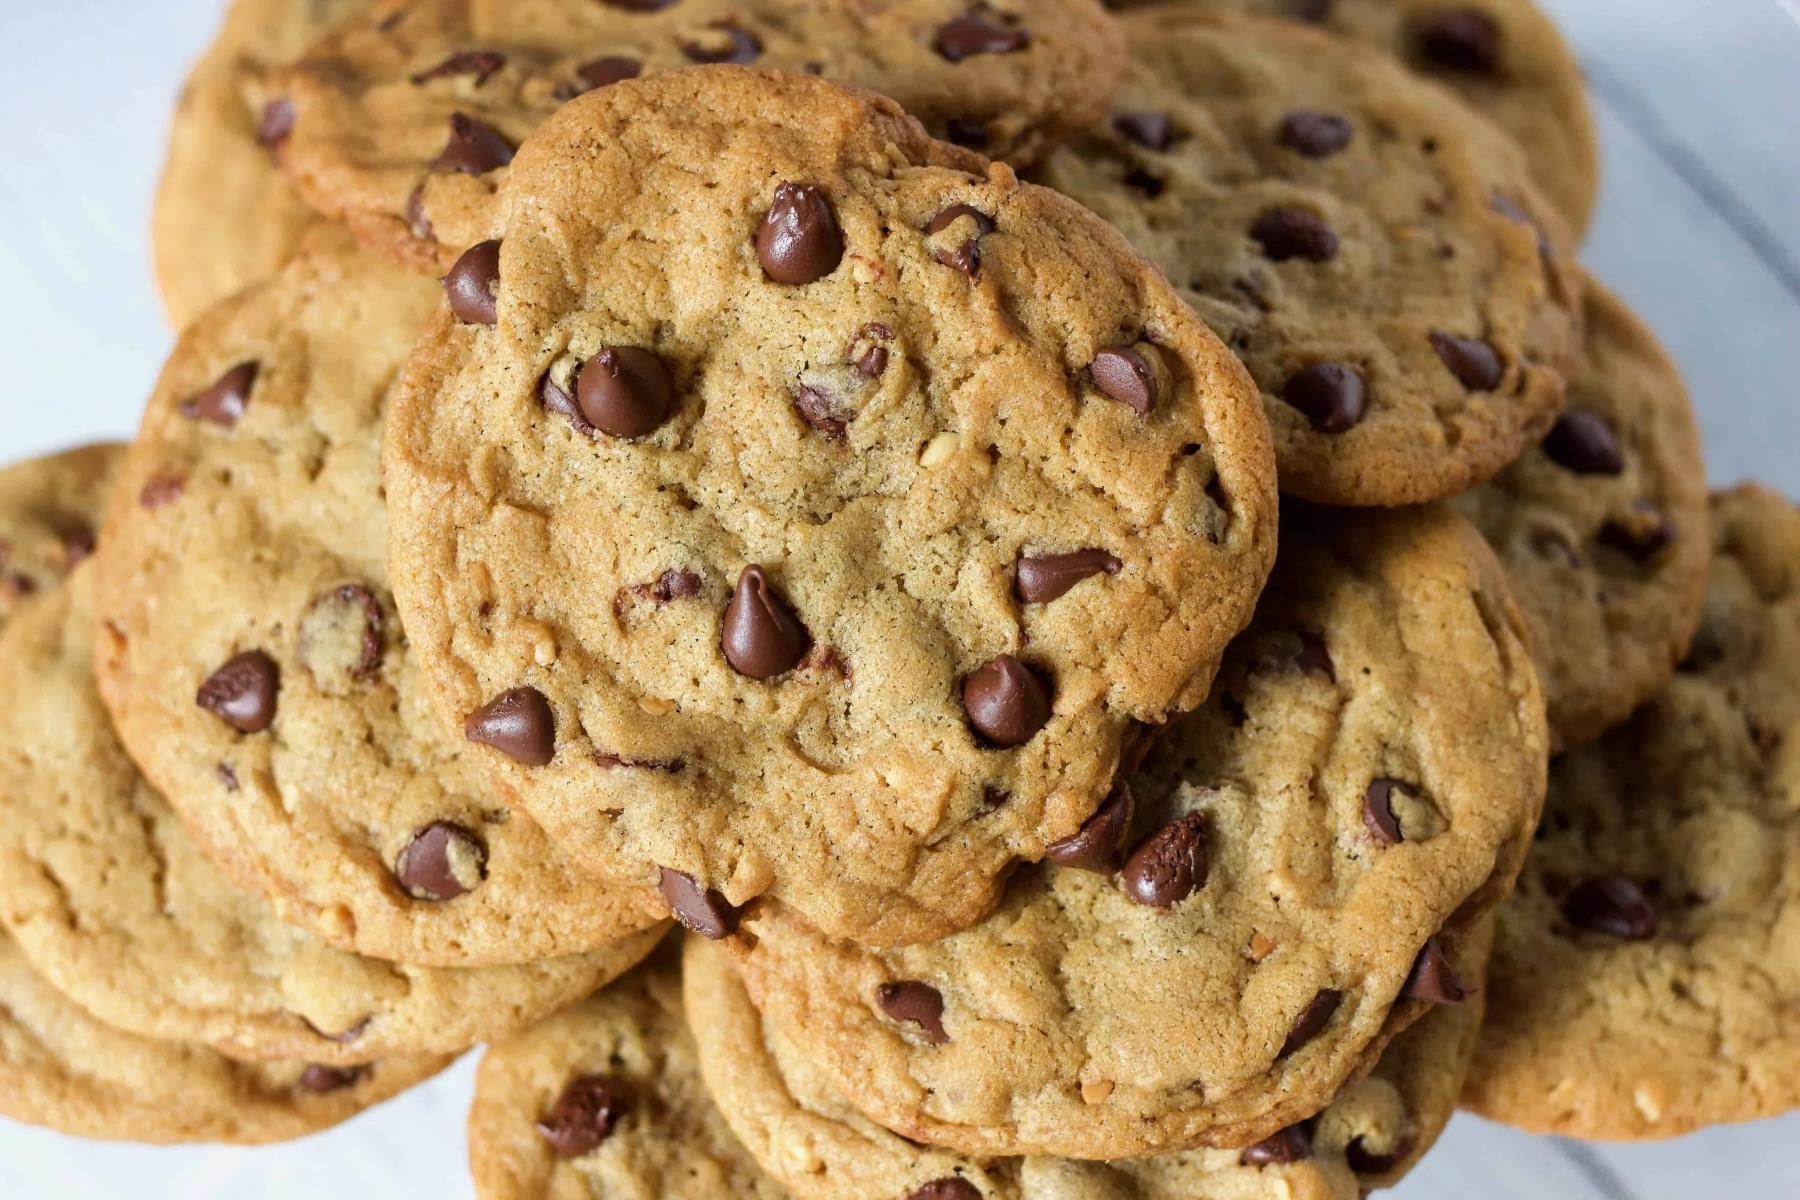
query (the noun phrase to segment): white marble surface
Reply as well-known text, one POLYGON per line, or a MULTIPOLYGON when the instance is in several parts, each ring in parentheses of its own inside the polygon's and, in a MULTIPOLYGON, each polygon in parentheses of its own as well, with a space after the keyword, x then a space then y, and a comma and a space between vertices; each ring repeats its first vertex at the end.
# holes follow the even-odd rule
MULTIPOLYGON (((1800 497, 1800 385, 1800 222, 1800 14, 1798 0, 1547 0, 1574 40, 1595 84, 1606 155, 1605 191, 1585 256, 1661 332, 1690 379, 1707 437, 1710 472, 1721 483, 1758 477, 1800 497)), ((8 62, 0 77, 0 128, 8 133, 0 159, 0 461, 102 435, 128 436, 169 342, 147 269, 146 215, 169 105, 183 65, 206 41, 218 0, 172 0, 129 6, 116 0, 0 1, 8 62)), ((322 1196, 468 1198, 461 1123, 471 1077, 467 1061, 435 1082, 338 1130, 291 1145, 250 1151, 218 1148, 155 1149, 82 1142, 0 1121, 0 1197, 5 1200, 312 1199, 322 1196)), ((1620 1147, 1562 1144, 1459 1117, 1437 1151, 1395 1195, 1400 1200, 1709 1200, 1714 1197, 1800 1197, 1799 1115, 1652 1145, 1620 1147)))

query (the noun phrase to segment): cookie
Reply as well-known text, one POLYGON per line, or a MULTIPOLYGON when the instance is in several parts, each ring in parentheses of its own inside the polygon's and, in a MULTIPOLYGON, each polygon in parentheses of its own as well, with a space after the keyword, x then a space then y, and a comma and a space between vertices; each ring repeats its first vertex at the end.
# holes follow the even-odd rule
POLYGON ((380 250, 421 269, 446 269, 471 244, 496 236, 500 227, 499 194, 518 143, 572 96, 622 80, 705 63, 734 63, 827 76, 890 94, 936 133, 1014 162, 1025 162, 1102 115, 1124 58, 1120 33, 1096 0, 1006 0, 972 7, 962 0, 891 0, 878 4, 702 1, 600 4, 590 0, 427 0, 384 3, 319 46, 273 84, 294 116, 279 149, 284 168, 318 210, 343 219, 380 250))
POLYGON ((602 1196, 630 1200, 707 1200, 727 1196, 751 1200, 781 1200, 789 1194, 761 1171, 736 1139, 705 1090, 682 1008, 679 941, 671 939, 648 961, 612 987, 524 1033, 487 1048, 478 1071, 468 1125, 471 1167, 479 1200, 548 1200, 552 1197, 602 1196))
POLYGON ((30 599, 55 587, 71 570, 94 551, 99 526, 115 474, 125 454, 123 445, 96 444, 0 468, 0 628, 30 599))
POLYGON ((1188 1, 1123 13, 1131 57, 1110 121, 1051 155, 1032 177, 1067 193, 1113 223, 1166 271, 1184 297, 1237 351, 1262 389, 1285 493, 1335 505, 1396 505, 1452 496, 1497 473, 1547 432, 1562 402, 1564 372, 1579 351, 1579 282, 1565 225, 1530 183, 1524 155, 1487 123, 1377 50, 1298 25, 1213 14, 1208 4, 1188 1))
POLYGON ((319 220, 275 166, 268 143, 279 134, 285 116, 279 106, 271 108, 266 76, 277 65, 292 60, 326 32, 368 7, 369 0, 232 0, 216 40, 186 78, 172 121, 167 156, 152 213, 151 248, 156 280, 170 321, 180 329, 215 303, 274 272, 293 254, 304 233, 319 220))
POLYGON ((435 1074, 450 1061, 444 1058, 388 1059, 366 1067, 346 1069, 299 1062, 239 1063, 201 1046, 134 1036, 94 1019, 50 985, 32 967, 11 939, 0 933, 0 1115, 75 1136, 160 1144, 195 1141, 258 1144, 297 1138, 337 1124, 435 1074))
POLYGON ((1587 1138, 1628 1139, 1674 1136, 1710 1124, 1773 1115, 1800 1104, 1800 826, 1800 512, 1775 493, 1748 486, 1715 498, 1712 509, 1714 562, 1699 634, 1683 667, 1658 696, 1602 739, 1560 757, 1553 769, 1543 828, 1514 897, 1499 910, 1490 1011, 1464 1103, 1476 1112, 1523 1128, 1587 1138))
POLYGON ((347 232, 322 227, 277 276, 206 314, 183 336, 165 367, 124 470, 97 560, 98 678, 122 739, 156 789, 171 799, 201 844, 240 884, 271 896, 282 915, 350 951, 419 964, 462 967, 515 963, 592 951, 658 922, 664 910, 650 889, 606 884, 555 850, 529 816, 512 814, 459 734, 438 718, 389 596, 380 452, 386 397, 412 339, 442 296, 438 288, 358 250, 347 232))
POLYGON ((822 80, 716 66, 615 85, 570 103, 518 154, 506 239, 452 274, 456 292, 492 298, 440 315, 420 340, 396 396, 386 450, 395 591, 411 641, 447 712, 483 744, 498 779, 555 839, 611 873, 655 883, 689 927, 720 937, 749 897, 773 891, 832 933, 889 943, 941 936, 992 906, 1003 870, 1075 831, 1099 804, 1137 727, 1198 704, 1269 567, 1276 529, 1272 462, 1253 388, 1225 349, 1116 233, 1069 201, 928 137, 890 101, 822 80))
POLYGON ((1542 801, 1546 755, 1543 703, 1520 623, 1497 563, 1468 522, 1441 507, 1382 513, 1292 510, 1283 524, 1281 556, 1250 631, 1234 643, 1209 704, 1173 725, 1088 826, 1013 878, 999 907, 976 926, 935 943, 877 951, 826 938, 777 903, 746 912, 737 944, 747 985, 769 1021, 809 1053, 839 1093, 874 1120, 917 1141, 988 1155, 1047 1154, 1093 1159, 1255 1143, 1314 1114, 1373 1063, 1386 1043, 1431 1006, 1465 998, 1458 941, 1512 884, 1542 801))
MULTIPOLYGON (((859 1115, 777 1025, 760 1018, 722 949, 690 938, 684 963, 687 1012, 699 1049, 700 1067, 726 1120, 768 1172, 790 1187, 796 1200, 1217 1200, 1357 1200, 1371 1187, 1393 1184, 1424 1154, 1446 1124, 1479 1027, 1480 997, 1435 1009, 1394 1040, 1373 1072, 1316 1116, 1264 1143, 1242 1149, 1198 1150, 1105 1163, 1053 1157, 975 1158, 910 1142, 859 1115)), ((1465 970, 1477 981, 1484 946, 1472 944, 1465 970)))
POLYGON ((1454 91, 1528 150, 1532 175, 1543 193, 1578 234, 1587 227, 1599 186, 1599 157, 1593 119, 1578 62, 1553 21, 1529 0, 1202 0, 1205 9, 1308 21, 1341 35, 1378 46, 1413 70, 1454 91))
POLYGON ((1547 702, 1554 750, 1580 745, 1620 722, 1659 690, 1688 646, 1701 614, 1710 549, 1704 464, 1694 413, 1679 373, 1653 335, 1619 299, 1590 279, 1584 283, 1586 342, 1583 365, 1571 378, 1566 410, 1543 442, 1491 481, 1457 498, 1456 504, 1489 538, 1506 568, 1529 627, 1547 702))
POLYGON ((654 930, 594 954, 519 966, 456 970, 395 964, 349 955, 277 920, 268 904, 231 886, 200 852, 166 802, 138 775, 113 735, 92 683, 92 570, 83 566, 64 586, 18 615, 0 640, 0 659, 10 666, 0 703, 0 921, 38 972, 101 1021, 147 1037, 207 1043, 237 1058, 287 1058, 338 1067, 400 1055, 448 1053, 523 1028, 587 994, 631 966, 655 944, 654 930))

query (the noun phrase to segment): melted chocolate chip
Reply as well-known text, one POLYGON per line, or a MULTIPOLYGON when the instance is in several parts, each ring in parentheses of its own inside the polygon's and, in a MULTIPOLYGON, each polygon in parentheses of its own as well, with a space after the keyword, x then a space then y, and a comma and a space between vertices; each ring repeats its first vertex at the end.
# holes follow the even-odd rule
POLYGON ((564 1158, 578 1158, 594 1150, 608 1138, 626 1111, 621 1091, 615 1082, 599 1074, 585 1074, 570 1079, 552 1105, 534 1124, 539 1134, 557 1156, 564 1158))
POLYGON ((296 1085, 299 1090, 314 1094, 327 1094, 352 1087, 368 1073, 369 1068, 365 1066, 343 1068, 310 1063, 303 1071, 296 1085))
POLYGON ((1401 993, 1403 998, 1441 1004, 1459 1003, 1468 996, 1469 990, 1458 977, 1436 937, 1426 941, 1419 953, 1401 993))
POLYGON ((513 145, 492 126, 459 112, 451 115, 449 136, 445 146, 433 164, 437 169, 480 175, 509 164, 515 155, 513 145))
POLYGON ((291 101, 284 98, 269 100, 261 110, 256 138, 258 145, 267 150, 274 151, 284 142, 292 132, 296 122, 296 111, 291 101))
POLYGON ((1305 367, 1291 375, 1283 386, 1282 397, 1285 402, 1305 416, 1315 431, 1328 434, 1343 433, 1358 424, 1366 411, 1367 399, 1364 383, 1359 373, 1341 363, 1323 362, 1305 367))
POLYGON ((421 85, 432 80, 465 75, 475 75, 475 86, 479 87, 504 66, 507 60, 503 53, 491 50, 471 50, 454 54, 435 66, 411 76, 410 81, 415 85, 421 85))
POLYGON ((1257 1167, 1295 1163, 1310 1157, 1312 1150, 1312 1136, 1305 1122, 1285 1128, 1265 1140, 1242 1150, 1240 1157, 1241 1165, 1257 1167))
POLYGON ((476 835, 457 823, 438 820, 416 831, 398 856, 394 870, 395 877, 408 894, 417 899, 433 901, 448 901, 474 890, 485 878, 486 849, 476 835))
POLYGON ((645 437, 665 423, 673 409, 674 383, 665 361, 651 351, 635 347, 606 346, 580 367, 575 379, 576 400, 586 421, 593 427, 621 440, 645 437))
POLYGON ((659 889, 672 914, 685 928, 698 935, 714 940, 723 939, 735 930, 739 914, 718 891, 702 888, 692 876, 667 868, 661 868, 659 889))
POLYGON ((252 361, 237 364, 229 369, 208 387, 180 404, 179 413, 189 420, 199 420, 228 428, 235 426, 246 412, 250 396, 259 372, 259 364, 252 361))
POLYGON ((1096 388, 1103 394, 1130 407, 1142 417, 1153 411, 1159 398, 1156 377, 1145 357, 1132 346, 1115 346, 1098 351, 1087 370, 1096 388))
POLYGON ((275 661, 259 649, 238 653, 216 670, 200 687, 196 699, 197 705, 241 732, 254 734, 267 730, 275 718, 279 685, 279 668, 275 661))
POLYGON ((1330 989, 1321 989, 1295 1018, 1288 1035, 1277 1057, 1286 1059, 1318 1035, 1329 1022, 1342 1003, 1343 992, 1330 989))
POLYGON ((497 324, 496 290, 499 282, 501 241, 490 240, 473 245, 461 255, 441 281, 451 311, 462 323, 492 326, 497 324))
POLYGON ((1368 1149, 1363 1138, 1359 1136, 1352 1139, 1345 1147, 1346 1164, 1358 1175, 1386 1175, 1411 1151, 1411 1140, 1403 1137, 1388 1154, 1379 1154, 1368 1149))
POLYGON ((1541 443, 1544 453, 1555 463, 1574 473, 1616 476, 1623 471, 1625 464, 1623 454, 1611 427, 1604 418, 1590 411, 1577 409, 1563 412, 1541 443))
POLYGON ((974 234, 956 245, 935 247, 932 252, 935 261, 972 277, 979 275, 981 261, 980 240, 996 228, 994 220, 986 214, 968 204, 956 204, 943 209, 926 224, 924 231, 928 238, 943 233, 959 220, 966 218, 974 222, 974 234))
POLYGON ((1393 795, 1396 789, 1406 791, 1407 785, 1397 780, 1382 778, 1371 782, 1366 790, 1362 808, 1363 823, 1371 838, 1380 845, 1388 846, 1400 843, 1403 839, 1403 832, 1392 808, 1393 795))
POLYGON ((598 432, 587 419, 573 395, 557 383, 547 370, 538 382, 538 400, 545 410, 563 416, 582 434, 591 437, 598 432))
POLYGON ((1492 391, 1502 383, 1504 372, 1499 355, 1491 345, 1483 340, 1456 336, 1433 330, 1428 337, 1439 358, 1461 384, 1470 391, 1492 391))
POLYGON ((323 689, 337 694, 355 682, 365 682, 374 677, 381 663, 383 647, 383 612, 379 601, 369 589, 359 584, 345 584, 317 595, 302 616, 297 641, 297 657, 323 689))
POLYGON ((721 23, 714 26, 708 41, 683 41, 682 52, 693 62, 705 64, 729 63, 741 65, 751 63, 761 54, 762 44, 754 34, 732 25, 721 23))
POLYGON ((621 56, 605 56, 582 64, 575 71, 583 86, 580 91, 590 91, 638 77, 642 71, 642 64, 638 59, 621 56))
POLYGON ((722 622, 721 644, 724 657, 737 673, 759 680, 766 680, 789 671, 801 661, 811 641, 806 630, 783 598, 773 589, 763 568, 753 565, 743 568, 722 622))
POLYGON ((1256 218, 1249 230, 1250 237, 1261 245, 1264 255, 1271 260, 1279 262, 1297 258, 1313 262, 1330 261, 1337 252, 1339 241, 1335 233, 1320 216, 1308 210, 1290 207, 1277 207, 1266 210, 1256 218))
POLYGON ((1024 50, 1030 43, 1030 36, 1026 31, 1001 25, 975 13, 969 13, 952 19, 940 28, 933 43, 938 54, 950 62, 959 63, 971 57, 984 54, 1005 54, 1024 50))
POLYGON ((820 384, 803 383, 796 386, 793 393, 793 402, 796 413, 810 427, 835 440, 842 440, 854 414, 841 405, 837 397, 820 384))
POLYGON ((1166 151, 1173 142, 1173 125, 1169 115, 1159 112, 1123 112, 1113 118, 1113 128, 1122 136, 1144 148, 1159 152, 1166 151))
POLYGON ((1015 591, 1021 601, 1030 604, 1048 603, 1061 597, 1082 581, 1098 574, 1116 574, 1124 565, 1117 557, 1101 549, 1084 549, 1068 553, 1038 556, 1020 556, 1016 568, 1015 591))
POLYGON ((929 1182, 913 1190, 904 1200, 981 1200, 981 1193, 975 1186, 963 1179, 954 1176, 929 1182))
POLYGON ((1338 115, 1310 110, 1296 110, 1285 115, 1280 125, 1278 137, 1281 145, 1310 158, 1328 157, 1344 149, 1351 141, 1353 133, 1350 121, 1338 115))
POLYGON ((1160 908, 1170 908, 1205 885, 1209 867, 1206 845, 1208 822, 1203 812, 1189 812, 1165 825, 1142 842, 1124 864, 1122 879, 1127 896, 1135 902, 1160 908))
POLYGON ((890 353, 885 344, 893 339, 893 331, 882 323, 869 323, 859 330, 848 351, 851 364, 857 375, 866 380, 877 379, 886 372, 889 363, 890 353))
POLYGON ((1008 654, 997 657, 968 676, 961 687, 963 704, 969 724, 990 745, 1001 748, 1015 748, 1028 742, 1048 723, 1052 710, 1051 692, 1036 672, 1015 656, 1008 654))
POLYGON ((1638 499, 1625 512, 1609 519, 1602 527, 1598 536, 1601 543, 1640 563, 1649 562, 1675 541, 1674 529, 1662 513, 1648 501, 1638 499))
POLYGON ((534 687, 519 687, 504 692, 470 714, 465 721, 465 736, 468 741, 496 749, 515 761, 528 766, 543 766, 551 762, 555 752, 555 718, 546 697, 534 687))
POLYGON ((784 182, 777 187, 772 204, 760 222, 753 238, 755 253, 768 279, 792 286, 805 285, 827 276, 837 268, 845 252, 845 241, 830 203, 817 187, 784 182))
POLYGON ((1601 876, 1586 879, 1576 885, 1565 898, 1562 905, 1563 916, 1577 928, 1626 940, 1648 940, 1656 935, 1658 925, 1656 913, 1645 891, 1632 880, 1618 876, 1601 876))
POLYGON ((1123 781, 1118 781, 1108 799, 1077 833, 1046 847, 1045 859, 1058 866, 1109 874, 1119 869, 1125 839, 1128 833, 1134 807, 1133 795, 1123 781))
POLYGON ((1494 74, 1500 66, 1500 31, 1492 18, 1485 13, 1474 9, 1459 9, 1439 13, 1419 27, 1417 37, 1420 52, 1431 64, 1448 69, 1479 74, 1494 74))
POLYGON ((920 981, 901 981, 879 985, 876 994, 876 1002, 881 1011, 895 1021, 910 1023, 918 1027, 922 1040, 931 1045, 942 1045, 950 1041, 942 1025, 943 997, 936 988, 920 981))

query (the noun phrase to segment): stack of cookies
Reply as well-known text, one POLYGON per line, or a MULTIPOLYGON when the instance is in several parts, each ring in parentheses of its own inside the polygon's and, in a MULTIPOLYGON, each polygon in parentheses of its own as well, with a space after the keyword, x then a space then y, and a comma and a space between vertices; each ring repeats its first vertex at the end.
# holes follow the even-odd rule
POLYGON ((1572 57, 1529 0, 1262 0, 722 3, 705 0, 238 0, 183 97, 155 222, 157 270, 181 333, 130 447, 94 447, 0 473, 0 1111, 80 1135, 148 1140, 273 1141, 340 1122, 487 1042, 469 1122, 472 1166, 482 1200, 575 1196, 832 1200, 1140 1200, 1355 1197, 1400 1179, 1460 1105, 1524 1128, 1603 1138, 1661 1137, 1799 1102, 1800 511, 1757 487, 1708 498, 1690 398, 1653 336, 1574 259, 1595 187, 1593 136, 1572 57))

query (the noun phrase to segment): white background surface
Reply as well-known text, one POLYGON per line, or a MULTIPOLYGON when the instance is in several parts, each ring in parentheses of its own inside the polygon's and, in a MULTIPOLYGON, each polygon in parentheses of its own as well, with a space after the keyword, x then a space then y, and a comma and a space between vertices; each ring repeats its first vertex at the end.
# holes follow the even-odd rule
MULTIPOLYGON (((1712 477, 1721 484, 1758 477, 1800 498, 1800 158, 1800 0, 1549 0, 1591 74, 1606 156, 1605 192, 1585 253, 1589 265, 1647 316, 1683 367, 1700 409, 1712 477)), ((181 73, 210 35, 220 1, 0 0, 0 42, 8 51, 0 80, 0 208, 0 462, 101 436, 128 437, 170 341, 150 279, 145 229, 168 114, 181 73)), ((337 1130, 295 1144, 251 1151, 215 1148, 154 1149, 81 1142, 0 1121, 0 1200, 62 1200, 369 1197, 462 1200, 470 1195, 461 1133, 472 1065, 466 1061, 438 1080, 337 1130)), ((1436 1152, 1395 1194, 1396 1199, 1693 1200, 1800 1197, 1800 1115, 1640 1147, 1588 1146, 1530 1137, 1460 1117, 1436 1152)))

